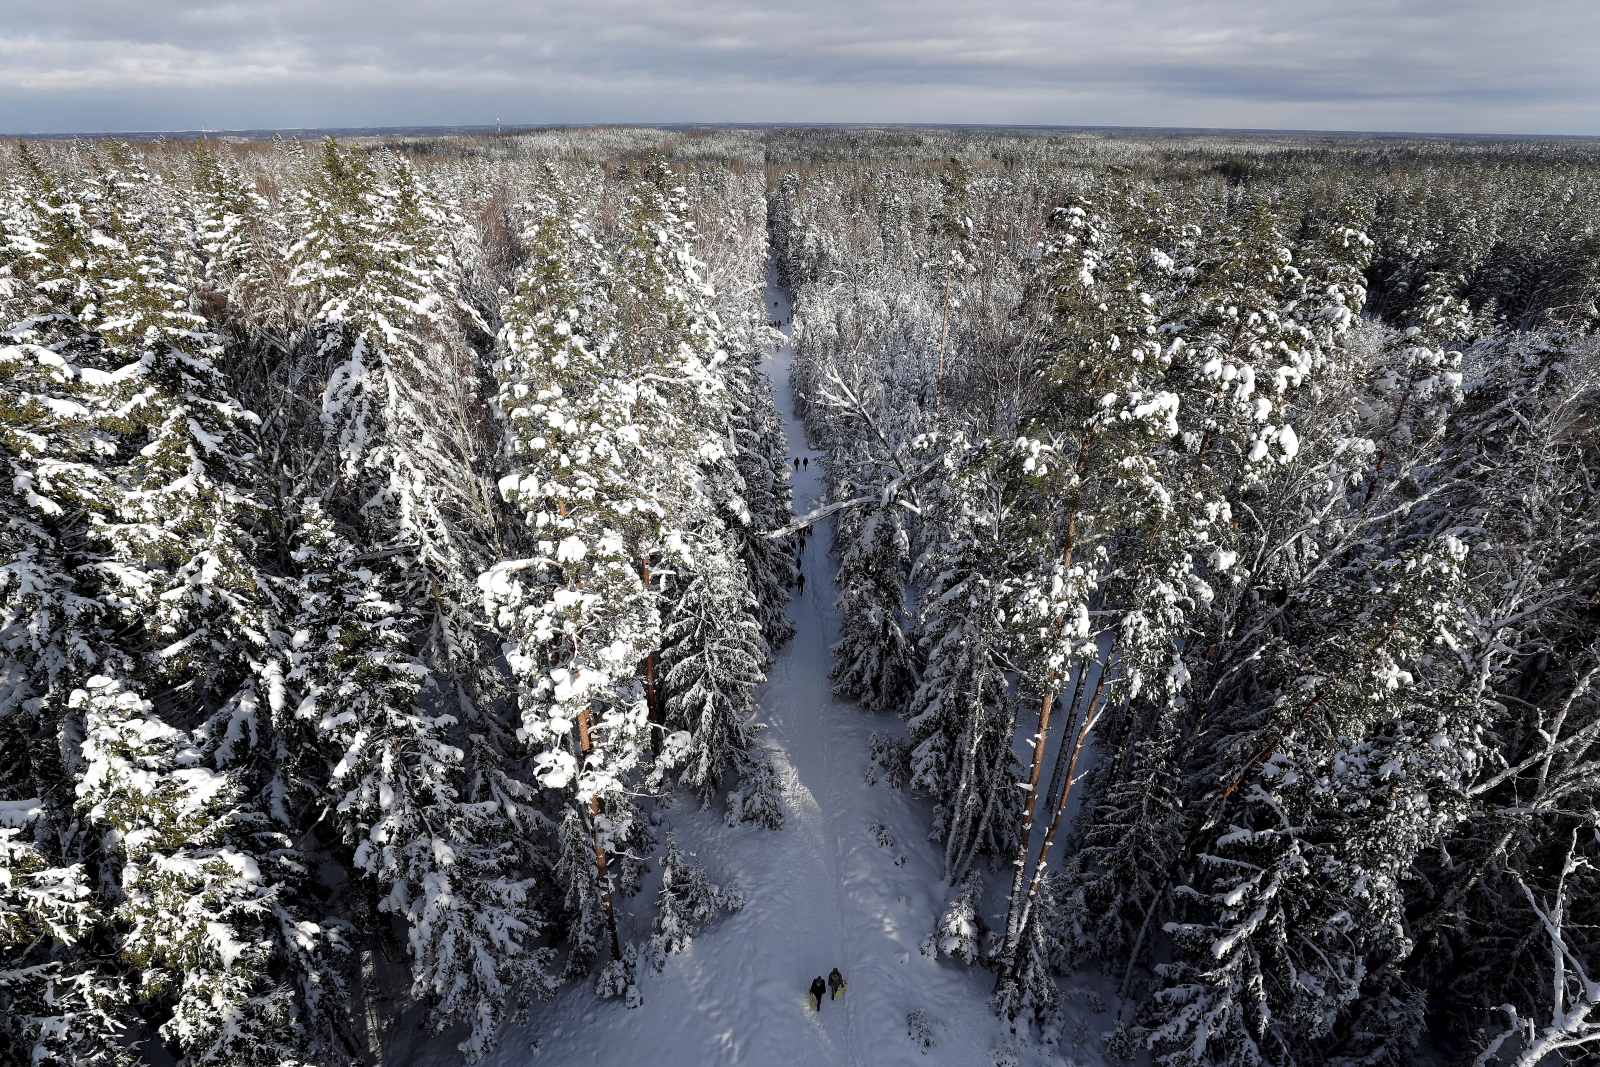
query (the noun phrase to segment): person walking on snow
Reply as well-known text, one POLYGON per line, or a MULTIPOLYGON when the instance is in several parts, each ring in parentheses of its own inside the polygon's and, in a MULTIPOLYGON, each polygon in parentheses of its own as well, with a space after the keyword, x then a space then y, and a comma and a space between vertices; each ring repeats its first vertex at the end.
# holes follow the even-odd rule
POLYGON ((827 991, 826 984, 821 976, 817 976, 811 985, 810 990, 810 994, 815 999, 816 1010, 820 1012, 820 1006, 823 993, 827 991))
POLYGON ((803 573, 798 574, 798 591, 800 595, 803 595, 805 583, 805 577, 803 573))
POLYGON ((839 969, 836 966, 830 973, 828 977, 828 986, 830 990, 830 999, 835 999, 843 989, 845 985, 845 981, 839 969))

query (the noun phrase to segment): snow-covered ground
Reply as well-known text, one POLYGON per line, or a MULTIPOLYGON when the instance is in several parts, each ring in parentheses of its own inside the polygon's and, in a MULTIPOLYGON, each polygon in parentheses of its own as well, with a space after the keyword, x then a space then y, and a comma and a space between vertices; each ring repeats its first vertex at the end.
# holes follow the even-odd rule
MULTIPOLYGON (((865 782, 870 734, 902 729, 898 719, 874 715, 830 697, 828 647, 838 637, 827 529, 818 527, 807 541, 804 556, 807 590, 788 607, 799 633, 778 653, 760 697, 762 739, 785 777, 787 820, 782 831, 723 826, 721 806, 701 812, 685 793, 661 816, 686 850, 696 851, 715 881, 737 885, 749 903, 704 931, 689 950, 670 959, 663 973, 642 975, 643 1006, 630 1010, 619 1001, 598 1001, 589 982, 572 984, 522 1026, 510 1026, 488 1064, 630 1067, 890 1067, 894 1065, 987 1067, 1006 1033, 986 1004, 992 973, 921 955, 919 947, 945 904, 939 852, 925 837, 929 816, 922 803, 885 785, 865 782), (847 993, 814 1012, 807 1008, 807 985, 837 965, 849 981, 847 993), (907 1014, 919 1007, 933 1028, 934 1045, 925 1052, 908 1037, 907 1014), (880 844, 875 822, 886 828, 893 844, 880 844)), ((794 456, 810 456, 787 383, 792 350, 784 345, 767 362, 794 456)), ((795 474, 795 509, 802 513, 822 502, 819 464, 795 474)), ((635 937, 647 934, 655 885, 626 903, 635 937)), ((442 1039, 406 1058, 410 1063, 445 1065, 460 1058, 442 1039)), ((789 327, 788 298, 769 284, 766 306, 789 327)), ((1023 1062, 1069 1063, 1066 1053, 1024 1052, 1023 1062)))

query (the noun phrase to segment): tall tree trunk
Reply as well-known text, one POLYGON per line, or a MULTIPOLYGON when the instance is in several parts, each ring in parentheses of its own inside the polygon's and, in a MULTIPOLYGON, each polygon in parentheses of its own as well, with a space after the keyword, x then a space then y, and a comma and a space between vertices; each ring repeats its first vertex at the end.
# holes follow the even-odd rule
POLYGON ((1026 879, 1032 825, 1037 802, 1037 789, 1052 710, 1055 702, 1055 693, 1047 690, 1042 699, 1039 728, 1035 736, 1029 781, 1026 787, 1027 797, 1024 820, 1021 831, 1006 922, 1006 935, 995 990, 1002 988, 1011 978, 1011 963, 1020 941, 1020 928, 1017 921, 1020 917, 1019 904, 1026 879))
MULTIPOLYGON (((1095 689, 1072 744, 1065 778, 1049 829, 1043 842, 1018 924, 1020 952, 1021 936, 1026 933, 1033 905, 1048 865, 1048 856, 1063 819, 1063 815, 1072 791, 1076 769, 1085 743, 1103 711, 1100 701, 1104 691, 1106 677, 1111 665, 1111 655, 1109 649, 1106 662, 1102 665, 1095 689)), ((1068 751, 1064 743, 1061 752, 1068 751)), ((1062 762, 1058 755, 1058 765, 1062 762)))
MULTIPOLYGON (((1052 671, 1047 677, 1042 703, 1039 729, 1035 737, 1024 819, 1006 917, 1006 932, 995 989, 999 991, 1011 980, 1012 962, 1020 943, 1021 931, 1019 922, 1023 889, 1026 881, 1032 824, 1038 799, 1037 789, 1048 733, 1050 717, 1056 694, 1053 688, 1054 676, 1052 671)), ((1069 512, 1062 561, 1063 569, 1070 569, 1076 531, 1077 507, 1069 512)), ((1086 438, 1080 452, 1078 467, 1080 474, 1085 466, 1090 438, 1086 438)), ((1057 627, 1065 624, 1063 617, 1056 620, 1057 627)))
MULTIPOLYGON (((598 822, 602 812, 600 799, 597 795, 590 798, 588 806, 588 820, 594 851, 603 905, 605 910, 613 958, 618 959, 622 956, 613 900, 613 888, 610 880, 606 850, 600 839, 598 822)), ((590 735, 591 711, 586 707, 579 715, 578 720, 581 753, 586 759, 592 747, 590 735)))
MULTIPOLYGON (((658 691, 655 675, 655 658, 656 654, 653 650, 645 659, 643 665, 651 750, 653 755, 659 757, 662 749, 665 722, 664 701, 658 691)), ((648 558, 641 560, 640 574, 645 589, 648 594, 651 580, 648 558)))
POLYGON ((937 410, 940 403, 945 360, 953 269, 953 265, 947 265, 943 318, 941 332, 941 342, 936 373, 936 381, 935 404, 937 410))
MULTIPOLYGON (((1053 767, 1052 774, 1045 799, 1045 811, 1053 811, 1059 799, 1070 751, 1064 744, 1058 751, 1053 767)), ((1073 692, 1072 700, 1067 706, 1069 723, 1077 721, 1079 711, 1082 705, 1089 663, 1080 666, 1073 692)))

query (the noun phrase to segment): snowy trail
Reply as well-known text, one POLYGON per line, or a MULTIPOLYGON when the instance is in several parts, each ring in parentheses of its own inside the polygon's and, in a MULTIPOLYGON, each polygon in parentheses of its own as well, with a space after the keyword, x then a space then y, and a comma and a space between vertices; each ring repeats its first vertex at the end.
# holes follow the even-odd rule
MULTIPOLYGON (((612 1065, 619 1067, 794 1067, 875 1067, 985 1064, 1001 1033, 985 1002, 992 975, 921 955, 917 945, 931 929, 944 903, 939 852, 925 837, 928 814, 920 804, 883 784, 865 784, 868 744, 873 731, 899 731, 902 724, 830 698, 828 646, 837 638, 828 532, 820 526, 808 537, 802 562, 808 585, 788 606, 798 635, 777 654, 760 697, 761 743, 771 751, 785 779, 786 824, 781 831, 723 826, 721 804, 701 813, 684 793, 663 816, 685 849, 697 852, 715 881, 738 885, 749 903, 703 932, 688 951, 671 958, 663 974, 645 973, 640 980, 644 1004, 635 1010, 594 997, 589 982, 571 985, 521 1027, 509 1026, 489 1064, 612 1065), (837 965, 850 983, 846 995, 813 1013, 805 1003, 808 983, 837 965), (907 1036, 906 1013, 920 1006, 934 1024, 936 1044, 924 1055, 907 1036), (895 841, 880 847, 872 823, 882 822, 895 841)), ((767 361, 793 455, 813 459, 794 411, 788 380, 791 350, 786 344, 767 361)), ((795 510, 802 513, 821 500, 820 465, 794 473, 795 510)), ((634 937, 648 934, 655 879, 627 906, 634 937)), ((429 1041, 409 1062, 441 1065, 460 1061, 448 1042, 429 1041)), ((789 329, 787 296, 769 281, 766 308, 789 329)))

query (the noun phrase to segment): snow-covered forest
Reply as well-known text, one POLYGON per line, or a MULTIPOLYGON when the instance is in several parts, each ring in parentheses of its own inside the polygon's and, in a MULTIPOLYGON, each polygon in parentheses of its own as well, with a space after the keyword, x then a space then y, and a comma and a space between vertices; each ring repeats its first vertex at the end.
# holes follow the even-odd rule
POLYGON ((510 136, 250 142, 11 142, 0 161, 0 851, 0 1061, 42 1064, 660 1063, 1335 1065, 1600 1063, 1600 420, 1600 148, 1591 142, 1056 134, 928 129, 663 130, 601 127, 510 136), (839 1003, 808 1003, 804 989, 834 965, 853 983, 839 1003))

